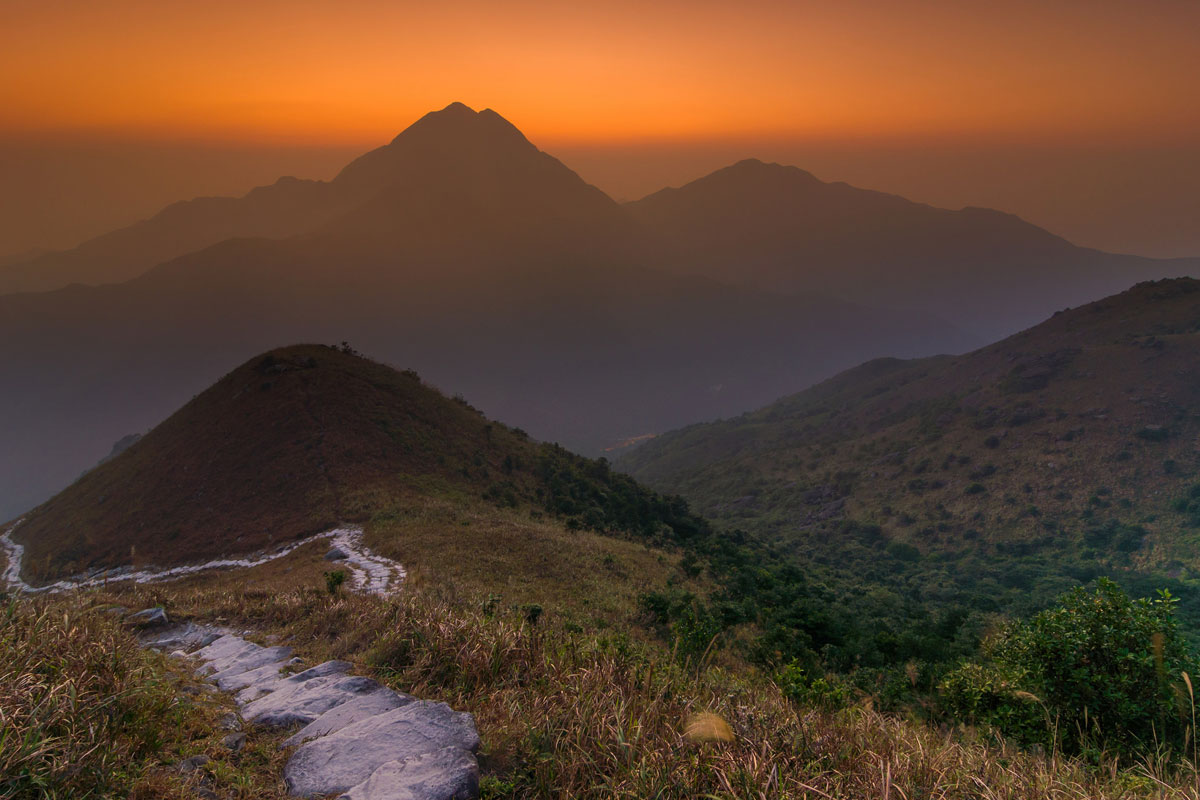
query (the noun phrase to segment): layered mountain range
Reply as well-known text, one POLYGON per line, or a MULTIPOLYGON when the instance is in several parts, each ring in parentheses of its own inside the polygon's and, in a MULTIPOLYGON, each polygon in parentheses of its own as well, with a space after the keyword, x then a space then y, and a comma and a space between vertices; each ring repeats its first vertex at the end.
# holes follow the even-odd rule
POLYGON ((352 162, 331 182, 284 179, 239 198, 204 198, 177 204, 141 224, 0 270, 0 348, 0 517, 16 516, 77 476, 124 435, 144 431, 223 373, 224 366, 286 341, 345 341, 467 396, 489 414, 542 437, 593 453, 623 439, 753 408, 870 357, 959 352, 1030 315, 1094 297, 1113 284, 1195 270, 1194 264, 1110 256, 1076 248, 1044 231, 997 212, 940 210, 819 180, 795 169, 747 161, 690 185, 622 207, 538 148, 499 115, 455 104, 422 118, 388 144, 352 162))

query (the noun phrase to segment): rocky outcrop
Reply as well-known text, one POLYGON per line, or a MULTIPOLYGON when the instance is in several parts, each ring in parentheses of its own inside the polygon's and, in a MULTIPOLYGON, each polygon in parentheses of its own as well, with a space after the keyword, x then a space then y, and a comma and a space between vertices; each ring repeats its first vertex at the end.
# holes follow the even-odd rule
MULTIPOLYGON (((249 725, 273 727, 300 727, 283 745, 298 747, 285 766, 283 776, 291 794, 301 797, 339 796, 348 800, 465 800, 478 796, 479 772, 475 754, 480 744, 472 716, 438 702, 422 701, 392 690, 367 677, 349 674, 351 664, 333 660, 296 673, 298 662, 288 647, 262 647, 233 634, 188 624, 143 637, 146 644, 179 657, 190 656, 202 662, 198 672, 224 691, 235 692, 242 718, 249 725)), ((228 748, 240 748, 246 740, 230 735, 228 748)))

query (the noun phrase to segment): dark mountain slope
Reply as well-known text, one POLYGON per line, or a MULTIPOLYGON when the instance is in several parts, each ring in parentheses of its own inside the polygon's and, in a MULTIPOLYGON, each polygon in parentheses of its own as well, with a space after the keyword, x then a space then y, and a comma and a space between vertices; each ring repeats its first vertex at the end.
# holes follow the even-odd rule
POLYGON ((989 209, 969 208, 953 211, 915 203, 901 197, 820 180, 798 168, 746 160, 676 189, 666 189, 626 206, 664 245, 662 260, 681 272, 789 291, 816 291, 871 305, 886 305, 938 314, 988 340, 1033 324, 1056 310, 1116 292, 1139 280, 1200 273, 1197 259, 1159 260, 1109 254, 1078 247, 1014 216, 989 209))
POLYGON ((1125 572, 1187 580, 1200 575, 1200 504, 1195 499, 1200 472, 1200 385, 1194 380, 1200 357, 1200 282, 1185 279, 1141 284, 1119 295, 1056 315, 1037 327, 962 357, 875 361, 740 418, 683 429, 647 443, 624 459, 621 466, 660 490, 678 491, 717 521, 751 530, 815 558, 833 558, 867 533, 872 546, 898 554, 925 555, 938 565, 922 585, 979 582, 982 574, 1009 587, 1028 589, 1041 581, 1125 572))
POLYGON ((588 527, 637 535, 656 532, 665 518, 654 510, 664 502, 601 465, 529 439, 527 435, 490 421, 460 399, 451 399, 423 384, 414 372, 399 372, 345 350, 315 345, 287 347, 253 358, 217 382, 124 451, 90 471, 64 491, 26 515, 15 537, 27 546, 25 570, 43 578, 132 562, 165 566, 258 551, 328 529, 342 522, 368 523, 381 511, 393 518, 407 508, 421 508, 442 498, 458 498, 454 505, 464 511, 477 503, 529 504, 563 516, 588 512, 588 527))
POLYGON ((510 420, 537 436, 593 451, 628 436, 731 413, 818 379, 848 361, 885 350, 907 355, 933 350, 953 334, 940 328, 832 302, 782 299, 581 259, 461 278, 473 266, 462 258, 443 261, 340 256, 337 248, 247 240, 230 242, 165 267, 126 285, 0 298, 0 355, 6 391, 0 394, 0 418, 6 443, 0 462, 7 514, 13 516, 96 461, 118 437, 144 429, 220 375, 222 365, 287 340, 351 341, 396 363, 411 364, 438 385, 457 387, 491 415, 510 420))

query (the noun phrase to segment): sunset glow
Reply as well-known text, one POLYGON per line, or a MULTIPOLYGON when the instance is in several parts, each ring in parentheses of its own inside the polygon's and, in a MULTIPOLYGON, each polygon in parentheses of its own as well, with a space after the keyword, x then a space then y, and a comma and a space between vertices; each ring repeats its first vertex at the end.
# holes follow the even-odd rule
POLYGON ((971 4, 929 1, 916 3, 698 2, 575 4, 458 2, 439 5, 358 0, 354 2, 150 2, 146 1, 34 3, 20 0, 0 10, 0 134, 137 137, 150 139, 331 144, 375 143, 391 136, 422 113, 456 99, 477 107, 496 107, 541 142, 688 140, 747 136, 892 138, 984 136, 995 138, 1179 139, 1195 134, 1200 118, 1194 83, 1200 64, 1195 39, 1200 13, 1196 4, 1103 2, 971 4))

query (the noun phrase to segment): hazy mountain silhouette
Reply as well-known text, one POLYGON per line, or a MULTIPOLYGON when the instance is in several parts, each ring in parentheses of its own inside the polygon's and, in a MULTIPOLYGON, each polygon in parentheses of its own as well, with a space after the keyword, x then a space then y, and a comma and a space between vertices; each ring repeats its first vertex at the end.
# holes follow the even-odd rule
POLYGON ((240 198, 206 197, 173 204, 149 220, 97 237, 69 251, 46 253, 0 266, 0 293, 54 290, 75 282, 93 285, 126 281, 163 262, 235 237, 282 238, 331 228, 350 238, 368 235, 399 238, 427 222, 421 215, 457 211, 466 225, 480 205, 509 216, 493 220, 498 224, 521 225, 532 211, 590 226, 607 217, 610 224, 630 225, 615 203, 552 157, 538 150, 513 126, 490 109, 477 113, 458 102, 439 112, 431 112, 385 145, 353 161, 331 182, 283 178, 273 185, 256 188, 240 198), (554 205, 566 199, 556 188, 572 195, 567 205, 554 205), (402 189, 420 187, 423 196, 402 189))
POLYGON ((40 501, 97 461, 120 435, 147 429, 238 361, 286 341, 346 341, 389 362, 418 370, 435 384, 462 393, 490 415, 542 437, 592 452, 625 437, 740 411, 811 383, 848 364, 883 353, 906 356, 966 348, 975 341, 935 318, 861 307, 821 296, 790 297, 657 272, 648 266, 644 233, 621 207, 533 145, 498 115, 454 105, 424 117, 390 143, 356 161, 332 182, 306 187, 324 198, 308 208, 310 229, 286 239, 232 238, 172 259, 125 283, 0 296, 0 454, 0 516, 10 516, 40 501))
POLYGON ((660 239, 659 262, 679 272, 777 290, 827 293, 856 302, 889 305, 938 315, 984 338, 993 339, 1037 322, 1052 312, 1122 290, 1138 280, 1200 273, 1200 259, 1162 260, 1109 254, 1076 246, 1013 215, 982 208, 946 210, 841 183, 824 183, 801 169, 748 159, 676 189, 666 189, 625 206, 660 239))
POLYGON ((53 290, 72 283, 99 284, 126 281, 169 259, 238 236, 285 237, 326 222, 346 207, 326 183, 286 177, 269 186, 255 188, 242 198, 206 197, 175 203, 148 220, 96 237, 70 250, 45 253, 28 260, 0 267, 0 293, 53 290))

